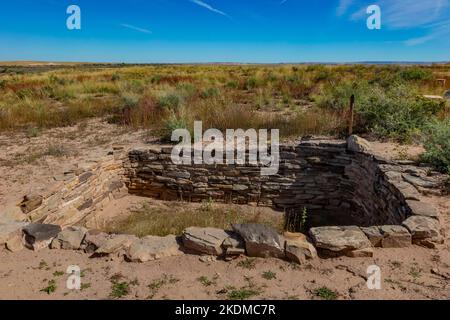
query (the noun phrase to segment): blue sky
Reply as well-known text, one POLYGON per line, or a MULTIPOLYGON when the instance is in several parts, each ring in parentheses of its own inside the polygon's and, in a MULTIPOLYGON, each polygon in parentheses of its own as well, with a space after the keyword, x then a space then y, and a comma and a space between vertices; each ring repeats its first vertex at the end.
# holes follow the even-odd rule
POLYGON ((80 61, 99 62, 268 62, 343 62, 366 61, 450 61, 450 0, 227 0, 31 0, 2 0, 0 4, 0 60, 80 61), (373 3, 381 7, 382 30, 369 30, 366 25, 366 8, 373 3), (66 26, 67 6, 75 4, 81 8, 82 30, 68 30, 66 26))

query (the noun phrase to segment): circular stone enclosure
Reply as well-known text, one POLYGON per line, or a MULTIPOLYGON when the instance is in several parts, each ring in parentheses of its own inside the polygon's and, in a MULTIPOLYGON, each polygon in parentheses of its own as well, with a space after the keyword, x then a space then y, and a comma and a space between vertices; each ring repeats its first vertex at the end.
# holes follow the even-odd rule
POLYGON ((197 202, 211 199, 215 201, 270 206, 287 213, 287 223, 296 225, 305 214, 308 227, 327 226, 349 226, 399 225, 412 213, 406 200, 418 200, 419 195, 416 189, 401 179, 404 166, 388 162, 368 153, 350 151, 346 141, 340 140, 307 140, 300 143, 280 146, 280 165, 278 174, 270 176, 262 176, 260 166, 218 164, 212 165, 173 165, 170 156, 173 148, 149 148, 130 151, 124 165, 126 182, 129 193, 158 199, 192 201, 197 202))

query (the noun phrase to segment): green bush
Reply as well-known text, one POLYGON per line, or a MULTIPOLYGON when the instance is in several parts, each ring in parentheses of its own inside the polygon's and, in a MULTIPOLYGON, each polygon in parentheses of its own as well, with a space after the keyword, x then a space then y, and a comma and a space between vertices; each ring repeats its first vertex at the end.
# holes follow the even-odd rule
POLYGON ((182 102, 182 97, 179 95, 175 93, 170 93, 159 98, 158 104, 162 107, 167 109, 176 110, 178 109, 182 102))
POLYGON ((357 117, 357 123, 355 129, 360 132, 371 132, 380 136, 394 138, 400 140, 407 141, 411 139, 415 134, 420 132, 424 125, 440 111, 445 106, 441 103, 430 99, 423 98, 412 86, 400 83, 394 83, 386 88, 376 84, 370 84, 364 80, 357 83, 344 82, 329 88, 323 95, 316 97, 315 101, 318 106, 324 108, 331 108, 337 111, 343 112, 349 109, 350 95, 355 94, 355 110, 357 117))
POLYGON ((426 151, 423 155, 423 160, 432 164, 436 166, 440 169, 450 174, 450 119, 445 120, 441 121, 436 120, 431 122, 425 127, 424 133, 424 146, 426 151))
POLYGON ((419 67, 408 67, 400 72, 400 77, 405 80, 409 81, 428 80, 432 78, 432 72, 429 70, 424 69, 419 67))
POLYGON ((161 140, 167 142, 171 142, 172 132, 177 129, 188 129, 187 125, 183 119, 180 119, 175 116, 171 116, 168 120, 165 121, 164 126, 161 133, 161 140))

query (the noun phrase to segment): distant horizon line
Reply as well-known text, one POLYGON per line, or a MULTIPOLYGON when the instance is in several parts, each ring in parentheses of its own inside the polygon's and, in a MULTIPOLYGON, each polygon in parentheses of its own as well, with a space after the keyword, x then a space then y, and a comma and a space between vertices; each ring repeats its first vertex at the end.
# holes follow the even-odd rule
POLYGON ((360 64, 365 64, 369 65, 377 64, 384 65, 382 64, 391 65, 399 64, 404 65, 412 65, 417 64, 421 65, 432 64, 446 64, 450 63, 450 60, 422 61, 392 60, 394 61, 386 60, 381 60, 343 61, 322 61, 300 62, 229 62, 217 61, 195 62, 119 62, 97 61, 63 61, 55 60, 51 61, 41 60, 6 60, 4 61, 0 61, 0 66, 26 65, 30 66, 37 65, 60 65, 64 64, 68 65, 73 64, 92 64, 115 65, 309 65, 337 65, 360 64))

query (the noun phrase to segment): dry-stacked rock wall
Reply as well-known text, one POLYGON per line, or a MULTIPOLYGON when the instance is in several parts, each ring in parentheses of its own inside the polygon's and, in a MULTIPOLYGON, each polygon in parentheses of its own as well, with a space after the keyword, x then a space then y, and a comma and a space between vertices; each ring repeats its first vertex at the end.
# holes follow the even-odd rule
POLYGON ((280 145, 280 166, 278 174, 270 176, 260 175, 261 168, 257 166, 223 165, 174 165, 170 159, 171 148, 155 148, 131 151, 126 166, 127 185, 130 193, 161 199, 171 200, 200 201, 210 199, 217 201, 270 206, 286 211, 307 210, 311 226, 326 225, 355 225, 365 226, 385 224, 399 224, 407 217, 406 197, 386 174, 390 168, 385 166, 387 162, 367 153, 354 152, 347 150, 347 142, 338 140, 310 140, 294 145, 280 145))

